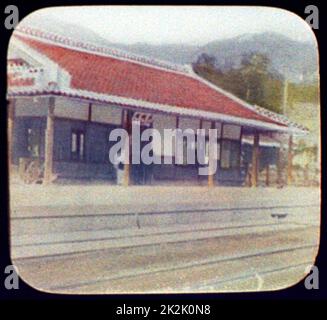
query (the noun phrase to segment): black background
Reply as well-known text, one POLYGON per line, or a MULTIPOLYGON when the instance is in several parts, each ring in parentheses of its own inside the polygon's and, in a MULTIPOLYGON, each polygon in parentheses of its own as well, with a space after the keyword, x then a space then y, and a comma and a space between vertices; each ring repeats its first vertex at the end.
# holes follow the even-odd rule
MULTIPOLYGON (((326 96, 325 92, 326 64, 324 57, 327 56, 324 43, 325 29, 325 14, 322 3, 310 0, 304 1, 211 1, 193 2, 167 1, 163 2, 135 1, 110 1, 104 2, 92 1, 35 1, 31 2, 14 0, 10 2, 1 1, 0 8, 1 55, 0 68, 0 171, 0 252, 1 256, 0 277, 0 307, 4 305, 9 307, 10 312, 9 316, 13 316, 18 312, 24 312, 26 306, 32 307, 35 315, 41 314, 46 318, 50 315, 66 315, 66 310, 62 309, 62 305, 69 305, 74 314, 87 308, 93 313, 98 311, 99 306, 102 310, 101 318, 108 319, 126 319, 128 316, 113 316, 116 308, 124 303, 137 306, 151 306, 159 309, 160 304, 211 304, 211 312, 210 316, 187 316, 187 318, 199 318, 216 319, 235 316, 242 317, 247 316, 274 317, 282 318, 286 316, 282 307, 289 305, 292 313, 297 313, 311 318, 317 307, 317 302, 327 301, 327 273, 326 218, 324 197, 325 193, 325 114, 326 96), (291 11, 304 19, 308 16, 304 12, 306 5, 316 5, 319 9, 319 30, 313 30, 317 38, 320 53, 321 95, 322 163, 322 203, 321 240, 319 252, 315 265, 319 268, 319 290, 306 290, 303 281, 292 287, 284 290, 271 292, 218 294, 147 295, 61 295, 42 293, 32 288, 20 279, 18 290, 6 290, 4 284, 5 276, 4 270, 7 265, 11 264, 9 252, 9 234, 7 154, 7 139, 6 128, 7 124, 6 101, 6 57, 8 44, 12 31, 4 28, 4 21, 7 16, 4 12, 6 6, 11 4, 17 6, 19 10, 19 20, 37 9, 54 6, 75 5, 105 5, 130 4, 199 5, 252 5, 278 7, 291 11), (48 308, 45 314, 40 308, 40 303, 48 308), (22 308, 16 307, 25 302, 22 308), (264 309, 257 307, 263 304, 264 309)), ((324 318, 327 310, 320 315, 324 318)), ((2 307, 0 316, 4 316, 2 307)), ((133 316, 134 320, 142 317, 133 316)), ((173 316, 178 319, 183 316, 173 316)), ((160 316, 165 319, 169 316, 160 316)))

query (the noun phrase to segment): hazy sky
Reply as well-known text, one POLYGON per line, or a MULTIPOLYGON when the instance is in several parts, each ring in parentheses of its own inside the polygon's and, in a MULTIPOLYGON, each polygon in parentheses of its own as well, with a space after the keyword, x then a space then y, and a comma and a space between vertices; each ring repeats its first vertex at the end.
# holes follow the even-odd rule
POLYGON ((313 39, 313 34, 307 23, 300 17, 285 10, 266 7, 210 7, 206 6, 188 7, 176 7, 168 6, 164 7, 148 6, 144 7, 134 6, 111 6, 99 7, 95 6, 89 7, 59 7, 41 10, 31 14, 29 18, 37 18, 37 16, 51 16, 69 23, 79 24, 97 32, 102 36, 112 42, 117 42, 129 44, 139 42, 144 42, 156 44, 164 43, 203 44, 215 40, 219 40, 247 33, 255 33, 268 31, 281 33, 296 40, 305 41, 313 39))

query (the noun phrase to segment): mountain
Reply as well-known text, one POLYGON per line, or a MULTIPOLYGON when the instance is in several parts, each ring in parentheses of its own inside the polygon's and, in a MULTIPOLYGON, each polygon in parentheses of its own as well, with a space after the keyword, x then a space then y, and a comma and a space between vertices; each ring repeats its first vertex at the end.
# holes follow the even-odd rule
POLYGON ((233 38, 213 41, 201 46, 180 44, 172 44, 156 45, 145 43, 139 43, 127 45, 120 43, 113 43, 103 37, 98 33, 87 28, 61 21, 51 17, 33 14, 23 20, 19 25, 26 25, 77 39, 82 41, 89 42, 102 46, 107 46, 120 49, 134 53, 181 64, 190 64, 196 61, 198 56, 202 53, 206 53, 215 57, 217 61, 217 67, 224 70, 239 66, 243 55, 253 53, 260 53, 265 55, 271 60, 271 70, 281 74, 291 81, 296 82, 302 82, 311 81, 317 79, 318 61, 316 45, 314 41, 308 42, 295 41, 281 34, 269 32, 254 34, 244 34, 233 38))
POLYGON ((246 34, 229 39, 210 42, 203 46, 165 45, 134 44, 132 45, 112 44, 115 46, 138 54, 147 55, 181 64, 189 64, 196 61, 197 57, 202 53, 206 53, 215 57, 217 62, 217 67, 222 70, 226 70, 239 66, 244 55, 252 53, 260 53, 265 55, 271 60, 271 70, 276 71, 294 82, 310 81, 317 72, 318 61, 317 54, 317 49, 314 42, 304 42, 296 41, 277 33, 260 33, 258 34, 246 34))
POLYGON ((269 32, 257 34, 247 34, 230 39, 208 43, 202 50, 209 54, 214 55, 222 68, 237 67, 241 61, 242 55, 252 53, 260 53, 266 55, 270 60, 272 65, 272 69, 292 80, 297 82, 308 78, 317 71, 318 62, 317 58, 317 49, 314 42, 302 42, 293 40, 283 35, 269 32))

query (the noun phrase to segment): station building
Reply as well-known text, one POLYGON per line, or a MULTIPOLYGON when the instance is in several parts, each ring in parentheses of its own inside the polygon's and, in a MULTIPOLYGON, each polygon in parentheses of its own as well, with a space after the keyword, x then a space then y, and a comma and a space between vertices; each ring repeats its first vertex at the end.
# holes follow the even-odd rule
POLYGON ((164 145, 154 145, 153 150, 161 156, 172 157, 172 164, 124 165, 124 181, 125 185, 174 183, 181 182, 209 185, 243 185, 249 176, 253 187, 257 185, 259 171, 270 165, 278 165, 278 157, 281 140, 288 136, 289 161, 287 173, 291 179, 292 135, 306 134, 306 129, 282 116, 246 102, 201 78, 188 66, 182 66, 131 54, 116 49, 100 47, 31 28, 17 27, 11 39, 8 52, 8 113, 9 161, 11 172, 33 176, 36 167, 42 174, 42 182, 46 184, 61 179, 103 179, 111 183, 116 182, 116 170, 109 160, 108 154, 113 142, 109 142, 109 133, 116 128, 124 128, 130 133, 131 123, 138 123, 141 131, 147 128, 154 128, 161 132, 165 129, 218 129, 217 173, 209 176, 198 176, 198 164, 176 164, 174 150, 164 145))

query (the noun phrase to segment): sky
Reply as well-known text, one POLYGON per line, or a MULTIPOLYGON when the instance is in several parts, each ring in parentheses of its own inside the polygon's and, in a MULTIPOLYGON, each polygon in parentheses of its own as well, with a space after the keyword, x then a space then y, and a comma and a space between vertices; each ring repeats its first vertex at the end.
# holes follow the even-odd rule
POLYGON ((190 6, 167 6, 163 7, 153 6, 86 6, 82 7, 56 7, 39 10, 31 14, 26 19, 32 19, 51 17, 67 22, 72 23, 86 27, 98 33, 109 41, 130 44, 141 42, 153 44, 165 44, 170 43, 202 45, 212 41, 235 37, 245 33, 274 32, 280 33, 295 40, 307 41, 315 39, 313 33, 307 23, 300 17, 286 10, 267 7, 254 7, 190 6))

